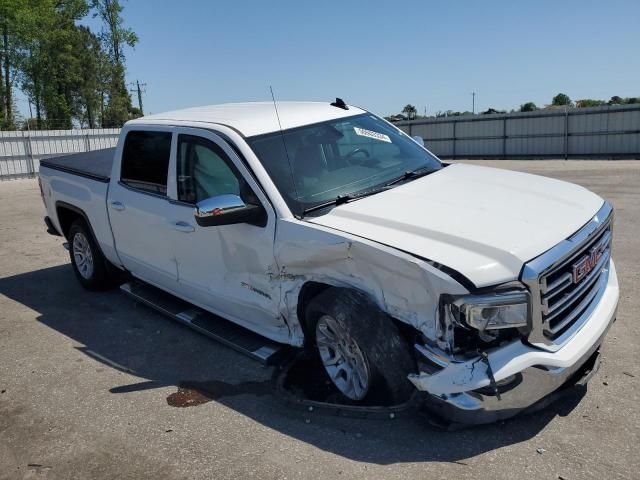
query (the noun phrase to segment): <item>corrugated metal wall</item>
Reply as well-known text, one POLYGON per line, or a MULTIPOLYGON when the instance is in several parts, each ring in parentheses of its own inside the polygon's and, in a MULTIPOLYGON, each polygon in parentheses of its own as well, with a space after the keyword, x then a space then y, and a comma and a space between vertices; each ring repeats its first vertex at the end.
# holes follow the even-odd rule
POLYGON ((395 124, 411 136, 418 135, 424 138, 427 148, 442 158, 640 158, 640 104, 575 109, 543 110, 537 112, 432 118, 395 124))
MULTIPOLYGON (((398 126, 411 135, 421 135, 429 149, 442 158, 640 158, 640 105, 623 105, 561 110, 546 110, 524 113, 433 118, 408 122, 397 122, 398 126)), ((40 159, 58 155, 114 147, 117 143, 120 129, 90 129, 84 130, 20 131, 0 131, 0 179, 13 178, 32 175, 38 171, 40 159)))
POLYGON ((47 157, 114 147, 117 143, 119 137, 120 129, 87 129, 85 130, 17 131, 0 131, 0 179, 15 178, 33 175, 39 168, 39 161, 47 157))

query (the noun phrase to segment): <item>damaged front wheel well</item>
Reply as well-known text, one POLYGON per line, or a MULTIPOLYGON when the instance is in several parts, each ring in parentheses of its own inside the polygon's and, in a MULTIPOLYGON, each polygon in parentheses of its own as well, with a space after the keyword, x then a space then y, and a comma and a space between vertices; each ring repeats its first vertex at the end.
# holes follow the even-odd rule
POLYGON ((302 327, 305 339, 305 343, 308 343, 313 337, 312 326, 307 325, 306 312, 307 307, 312 299, 327 289, 333 287, 332 285, 319 282, 310 281, 305 283, 300 290, 298 297, 297 310, 297 316, 302 327))
MULTIPOLYGON (((314 338, 314 325, 309 325, 306 312, 308 304, 317 296, 329 288, 336 287, 334 285, 313 281, 309 281, 302 286, 298 296, 297 311, 297 316, 302 327, 306 344, 314 338)), ((389 317, 394 324, 398 329, 402 337, 411 345, 415 343, 420 334, 416 328, 390 315, 389 317)))

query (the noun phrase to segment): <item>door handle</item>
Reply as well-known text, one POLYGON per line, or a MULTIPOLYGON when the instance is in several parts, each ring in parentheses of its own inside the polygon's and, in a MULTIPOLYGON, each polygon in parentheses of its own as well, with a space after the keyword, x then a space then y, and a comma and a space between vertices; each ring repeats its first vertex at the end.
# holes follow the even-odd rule
POLYGON ((110 201, 110 205, 114 210, 121 211, 125 209, 125 208, 124 204, 118 201, 112 201, 111 203, 110 201))
POLYGON ((174 229, 181 232, 188 233, 192 232, 196 229, 191 225, 186 222, 180 221, 179 222, 175 222, 173 223, 174 229))

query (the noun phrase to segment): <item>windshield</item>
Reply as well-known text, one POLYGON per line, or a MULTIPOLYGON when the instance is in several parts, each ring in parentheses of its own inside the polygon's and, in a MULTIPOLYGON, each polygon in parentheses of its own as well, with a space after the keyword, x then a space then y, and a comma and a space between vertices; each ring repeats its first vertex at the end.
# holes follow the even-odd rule
POLYGON ((248 142, 271 177, 291 210, 301 216, 305 210, 333 200, 340 196, 352 195, 382 186, 409 171, 424 169, 441 169, 441 162, 403 133, 374 115, 369 113, 248 138, 248 142))

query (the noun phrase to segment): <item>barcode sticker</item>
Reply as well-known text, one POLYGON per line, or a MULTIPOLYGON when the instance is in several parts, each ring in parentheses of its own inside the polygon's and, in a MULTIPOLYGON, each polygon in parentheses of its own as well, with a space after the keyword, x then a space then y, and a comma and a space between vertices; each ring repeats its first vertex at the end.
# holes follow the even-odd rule
POLYGON ((388 135, 383 134, 373 131, 357 127, 354 127, 354 130, 357 135, 366 137, 389 143, 393 143, 388 135))

